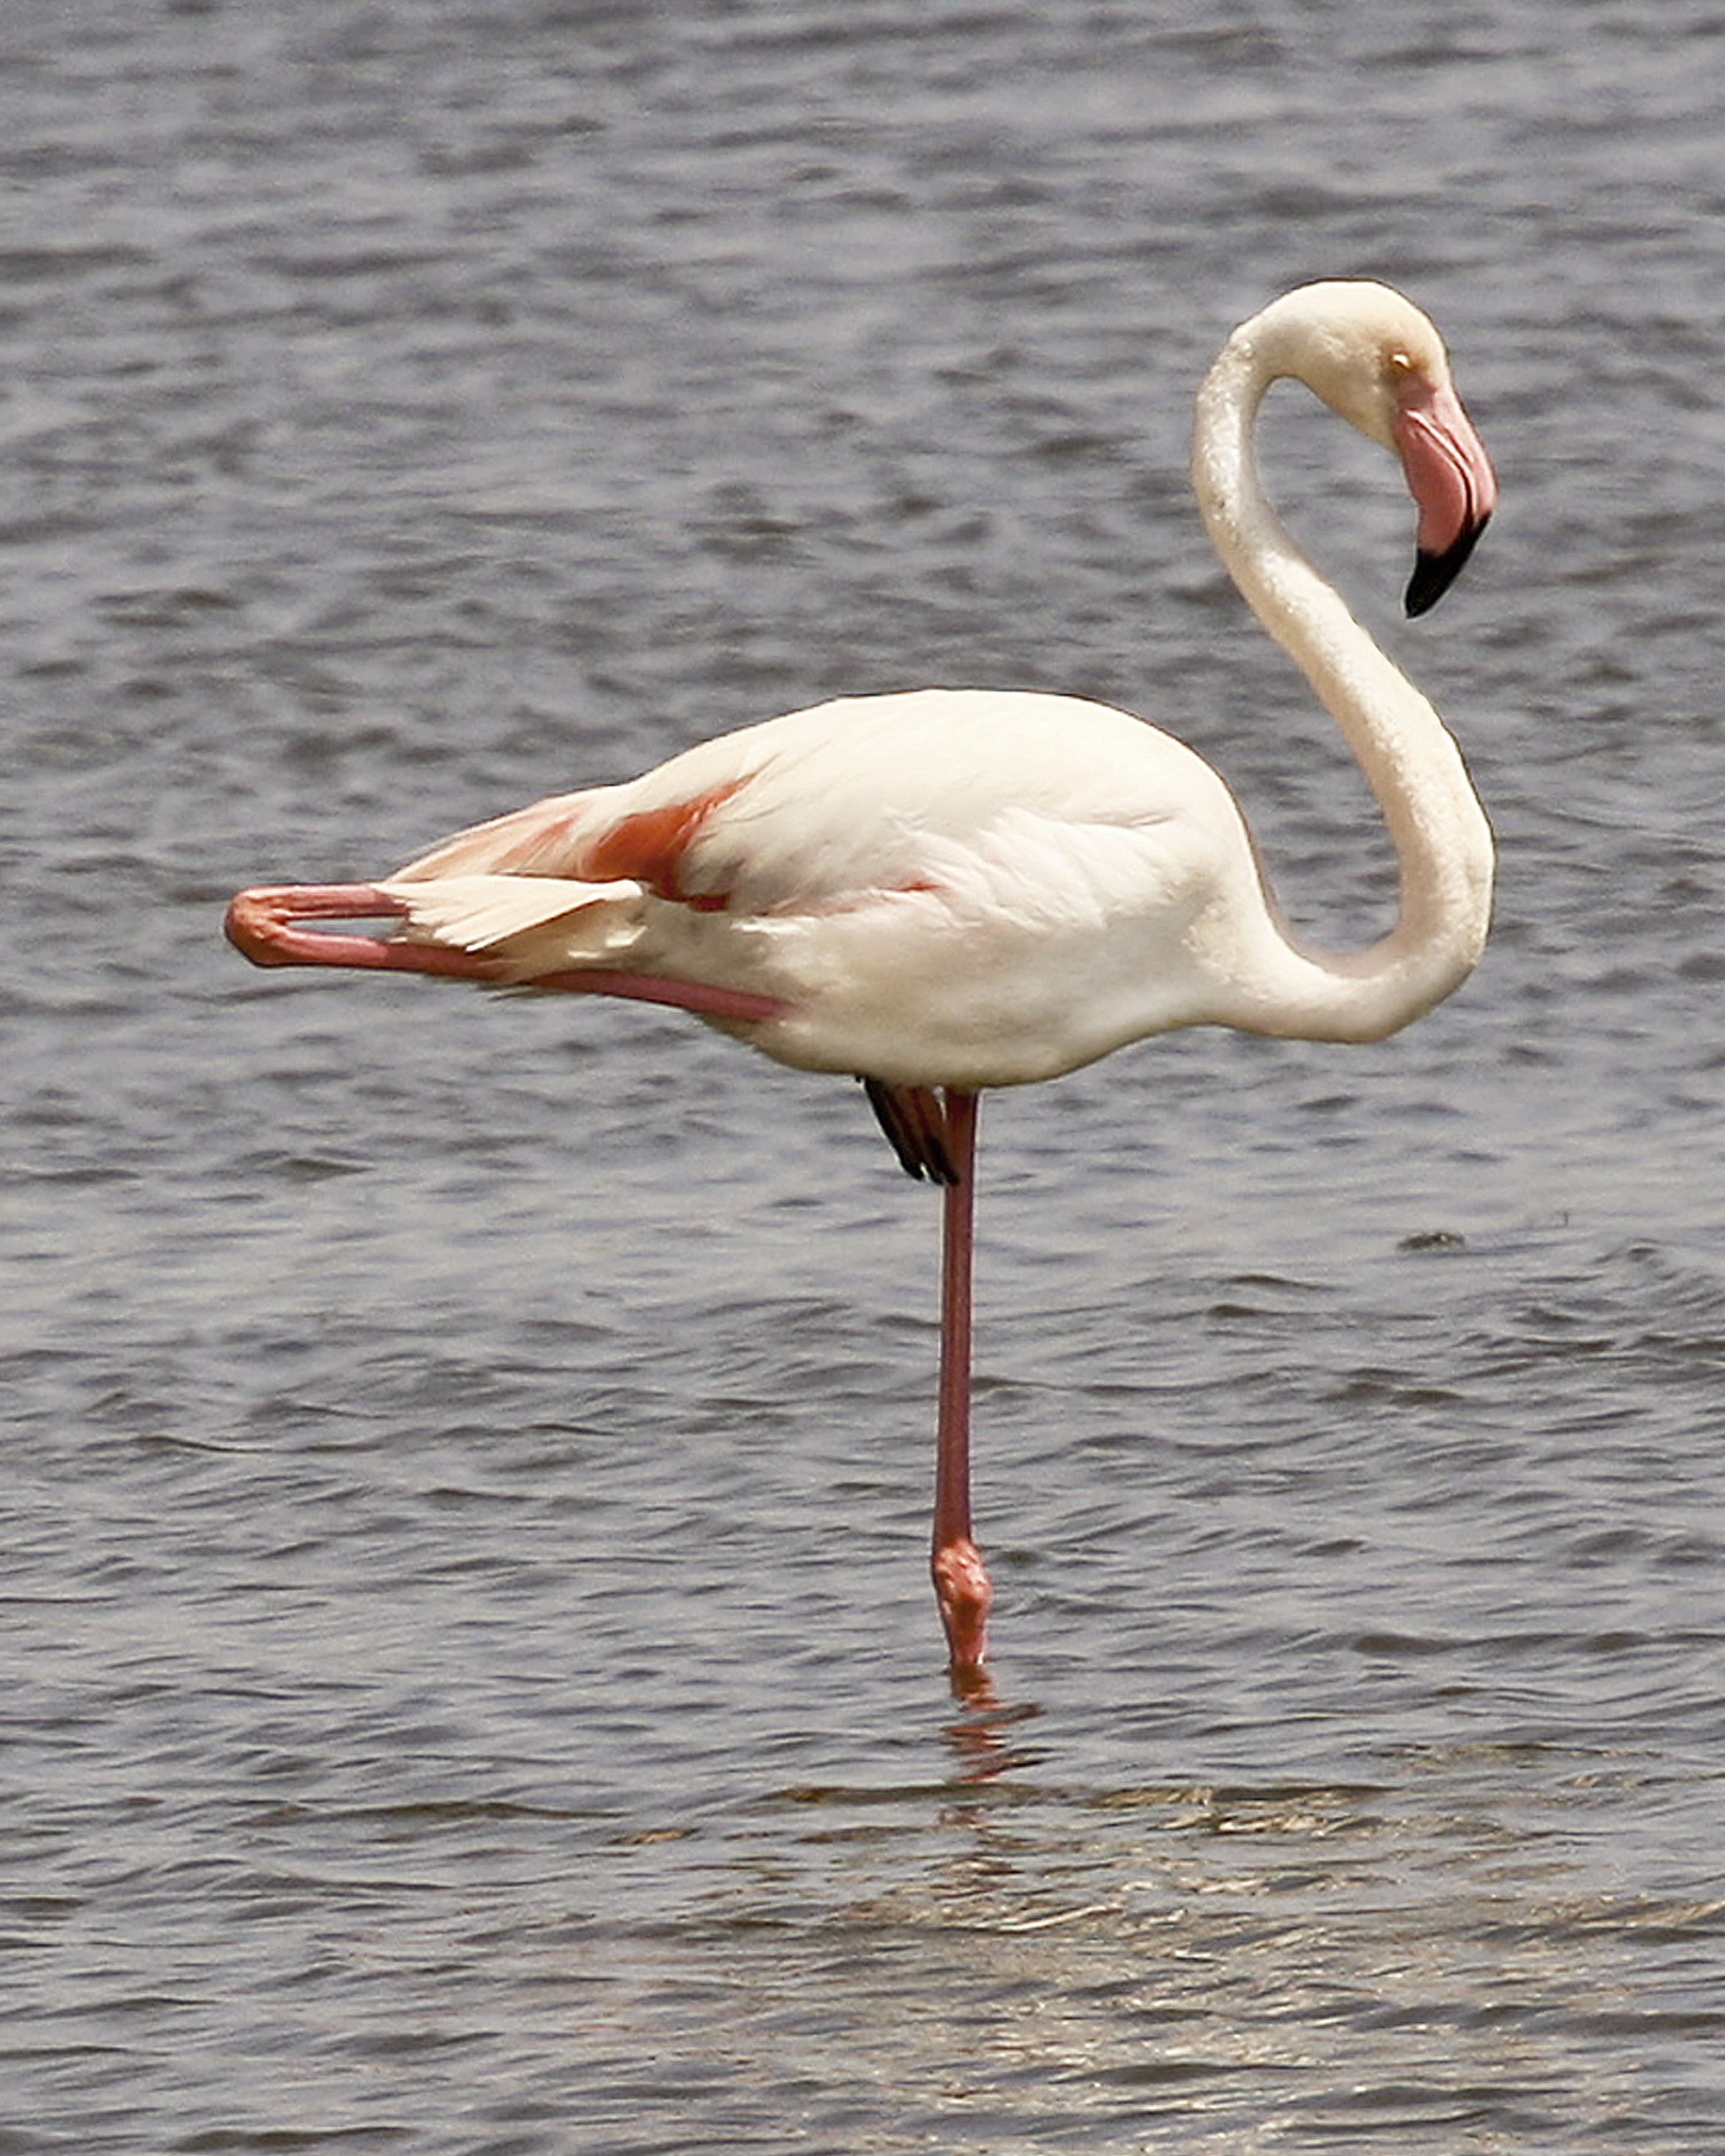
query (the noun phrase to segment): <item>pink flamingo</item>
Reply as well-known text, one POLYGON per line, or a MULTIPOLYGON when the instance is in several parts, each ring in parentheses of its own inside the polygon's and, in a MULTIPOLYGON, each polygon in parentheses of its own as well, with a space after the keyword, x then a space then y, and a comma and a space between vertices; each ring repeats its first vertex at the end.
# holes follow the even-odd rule
POLYGON ((932 1576, 955 1674, 980 1667, 993 1589, 972 1532, 968 1460, 973 1175, 978 1089, 1053 1078, 1143 1036, 1199 1024, 1337 1042, 1383 1038, 1450 994, 1477 963, 1488 927, 1494 858, 1490 830, 1455 745, 1431 706, 1384 654, 1293 543, 1262 492, 1252 451, 1256 413, 1271 382, 1291 376, 1365 434, 1399 454, 1417 510, 1417 562, 1404 603, 1420 613, 1448 588, 1496 504, 1493 470, 1456 396, 1438 331, 1405 298, 1370 282, 1323 282, 1291 291, 1234 331, 1197 397, 1192 478, 1212 541, 1242 594, 1331 713, 1373 786, 1399 856, 1401 897, 1394 927, 1366 951, 1336 956, 1308 947, 1284 925, 1250 830, 1223 780, 1183 744, 1121 711, 1054 695, 938 690, 834 701, 707 741, 633 782, 552 797, 454 836, 378 883, 251 889, 234 900, 227 933, 258 964, 376 968, 642 999, 685 1008, 788 1065, 857 1075, 903 1167, 945 1188, 932 1576), (385 936, 304 925, 370 919, 391 924, 385 936))

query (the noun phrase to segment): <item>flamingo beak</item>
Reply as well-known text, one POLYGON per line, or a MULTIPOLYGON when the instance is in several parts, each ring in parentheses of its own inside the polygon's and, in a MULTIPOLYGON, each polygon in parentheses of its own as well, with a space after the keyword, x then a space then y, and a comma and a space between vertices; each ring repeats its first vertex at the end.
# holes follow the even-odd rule
POLYGON ((1497 504, 1498 486, 1491 463, 1454 389, 1410 372, 1400 387, 1392 432, 1418 511, 1415 567, 1404 598, 1409 616, 1422 614, 1437 602, 1459 573, 1497 504))

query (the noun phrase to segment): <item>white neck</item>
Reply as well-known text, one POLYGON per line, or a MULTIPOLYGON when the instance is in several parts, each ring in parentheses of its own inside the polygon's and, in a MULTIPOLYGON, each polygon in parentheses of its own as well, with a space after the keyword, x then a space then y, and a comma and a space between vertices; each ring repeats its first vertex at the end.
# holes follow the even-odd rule
POLYGON ((1294 543, 1262 491, 1253 452, 1253 430, 1266 391, 1286 369, 1249 339, 1236 335, 1212 367, 1198 397, 1192 480, 1214 544, 1238 588, 1265 628, 1294 660, 1348 741, 1377 798, 1397 851, 1400 873, 1399 911, 1392 932, 1358 954, 1326 954, 1301 947, 1271 916, 1247 1009, 1231 1022, 1259 1030, 1307 1039, 1373 1040, 1395 1031, 1447 995, 1472 971, 1486 941, 1495 859, 1490 829, 1457 749, 1433 706, 1386 656, 1294 543))

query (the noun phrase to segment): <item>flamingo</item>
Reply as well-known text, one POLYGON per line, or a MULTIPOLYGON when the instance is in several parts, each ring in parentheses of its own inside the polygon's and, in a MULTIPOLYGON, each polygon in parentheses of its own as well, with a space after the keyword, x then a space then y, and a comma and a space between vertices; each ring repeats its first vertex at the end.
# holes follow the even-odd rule
POLYGON ((1417 510, 1415 567, 1404 602, 1410 615, 1431 607, 1461 568, 1497 500, 1494 471, 1456 394, 1439 331, 1406 298, 1378 283, 1336 280, 1291 290, 1229 336, 1197 396, 1191 478, 1212 542, 1240 593, 1328 711, 1371 783, 1398 855, 1400 897, 1394 927, 1366 950, 1332 955, 1308 946, 1284 922, 1247 822, 1220 777, 1180 742, 1127 712, 1073 696, 941 689, 834 700, 707 740, 632 782, 556 795, 456 834, 377 883, 252 888, 232 901, 227 934, 257 964, 362 967, 643 1000, 685 1009, 786 1065, 857 1076, 903 1168, 944 1189, 932 1577, 954 1678, 981 1672, 993 1589, 972 1529, 969 1471, 973 1204, 978 1090, 1054 1078, 1141 1038, 1200 1024, 1337 1043, 1382 1039, 1448 997, 1475 968, 1487 932, 1495 856, 1490 829, 1455 744, 1432 706, 1389 659, 1291 540, 1264 493, 1254 459, 1255 422, 1271 384, 1291 377, 1365 435, 1398 454, 1417 510))

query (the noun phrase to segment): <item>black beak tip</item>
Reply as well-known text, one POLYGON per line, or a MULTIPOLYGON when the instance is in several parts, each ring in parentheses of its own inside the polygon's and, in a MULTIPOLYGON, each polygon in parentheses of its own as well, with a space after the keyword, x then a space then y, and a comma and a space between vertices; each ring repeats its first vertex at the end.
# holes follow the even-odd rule
POLYGON ((1468 559, 1488 519, 1483 517, 1466 526, 1453 545, 1440 553, 1421 549, 1417 552, 1415 567, 1404 593, 1404 611, 1409 617, 1417 617, 1429 611, 1448 589, 1468 559))

